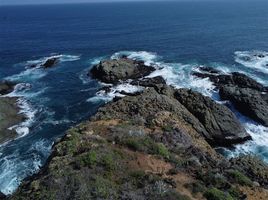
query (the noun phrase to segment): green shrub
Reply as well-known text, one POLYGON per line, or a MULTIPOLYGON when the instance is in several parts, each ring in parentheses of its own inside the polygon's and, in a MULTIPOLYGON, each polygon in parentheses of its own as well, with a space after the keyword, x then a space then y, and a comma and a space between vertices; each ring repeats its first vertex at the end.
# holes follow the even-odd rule
POLYGON ((167 126, 163 126, 162 129, 163 131, 168 132, 172 132, 173 131, 173 127, 170 125, 165 125, 167 126))
POLYGON ((252 186, 253 183, 252 182, 249 178, 237 170, 233 170, 229 171, 229 174, 233 180, 237 183, 241 185, 250 186, 252 186))
POLYGON ((136 179, 140 179, 145 177, 146 175, 146 173, 145 172, 141 170, 139 170, 135 171, 130 172, 130 174, 129 175, 134 178, 136 179))
POLYGON ((191 187, 192 187, 192 190, 194 194, 199 193, 201 193, 206 190, 206 187, 200 182, 196 182, 194 183, 193 183, 191 187))
POLYGON ((192 199, 187 196, 180 194, 177 192, 173 190, 166 192, 165 195, 157 199, 164 200, 190 200, 192 199))
POLYGON ((228 188, 228 193, 235 199, 240 199, 243 194, 244 193, 240 192, 238 188, 233 186, 229 189, 228 188))
POLYGON ((210 172, 204 173, 200 172, 197 177, 197 178, 201 180, 208 186, 212 186, 218 188, 225 188, 228 184, 227 180, 226 179, 222 174, 216 173, 212 171, 208 171, 210 172))
POLYGON ((116 191, 116 187, 114 183, 107 179, 102 178, 104 177, 98 176, 97 176, 95 181, 93 185, 94 191, 94 195, 96 198, 100 198, 105 199, 110 198, 115 195, 116 191))
POLYGON ((110 154, 103 155, 102 159, 101 160, 102 165, 109 171, 113 171, 117 168, 116 167, 115 159, 112 153, 108 153, 110 154))
POLYGON ((233 200, 233 199, 230 195, 229 193, 224 193, 223 191, 219 190, 218 189, 213 187, 213 188, 208 189, 204 194, 204 195, 207 199, 208 200, 233 200))
POLYGON ((168 158, 169 156, 169 152, 167 148, 161 143, 157 143, 159 144, 155 144, 154 149, 154 154, 159 155, 165 158, 168 158))
POLYGON ((90 151, 90 152, 85 154, 81 156, 80 160, 82 165, 85 166, 90 166, 88 167, 95 165, 97 162, 97 153, 94 151, 90 151))
POLYGON ((165 146, 165 145, 161 143, 157 143, 153 141, 150 137, 130 137, 132 138, 128 138, 121 142, 129 148, 135 151, 147 152, 148 153, 156 155, 159 155, 165 158, 168 158, 170 154, 168 150, 165 146))
POLYGON ((135 138, 130 138, 126 140, 125 143, 127 147, 135 151, 140 151, 142 150, 142 146, 140 142, 140 141, 135 138))

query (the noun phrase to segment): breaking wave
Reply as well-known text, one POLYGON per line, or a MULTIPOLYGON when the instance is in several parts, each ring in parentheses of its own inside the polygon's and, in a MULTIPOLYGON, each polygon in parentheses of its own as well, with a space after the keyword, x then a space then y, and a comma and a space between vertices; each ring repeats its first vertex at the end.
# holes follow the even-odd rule
POLYGON ((256 51, 239 51, 235 52, 235 61, 240 64, 241 64, 246 67, 268 74, 268 52, 264 51, 258 51, 254 50, 256 51))
POLYGON ((76 61, 80 59, 80 56, 74 55, 65 55, 59 54, 61 55, 53 55, 48 57, 44 57, 39 59, 26 61, 18 64, 19 66, 23 66, 25 69, 25 70, 17 74, 5 78, 11 81, 22 81, 20 80, 26 81, 30 81, 30 82, 41 78, 47 75, 48 72, 46 70, 42 69, 42 65, 49 59, 57 58, 59 61, 60 62, 69 62, 76 61))
POLYGON ((25 152, 20 152, 19 147, 11 154, 5 157, 0 159, 0 171, 1 169, 0 178, 0 187, 2 192, 7 195, 13 193, 19 185, 23 179, 30 175, 32 175, 37 172, 44 163, 44 158, 47 158, 49 156, 51 149, 53 143, 47 140, 42 139, 32 144, 30 148, 25 152))

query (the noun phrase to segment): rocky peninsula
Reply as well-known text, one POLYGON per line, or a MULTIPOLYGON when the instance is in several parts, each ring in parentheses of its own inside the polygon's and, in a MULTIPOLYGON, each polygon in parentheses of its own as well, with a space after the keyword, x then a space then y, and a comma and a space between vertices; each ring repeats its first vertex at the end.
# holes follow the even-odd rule
POLYGON ((1 82, 0 83, 0 144, 1 144, 15 138, 17 134, 16 134, 15 130, 9 130, 9 128, 17 124, 18 124, 24 120, 24 116, 21 115, 17 113, 19 113, 19 109, 16 103, 17 102, 17 98, 13 97, 2 97, 4 96, 1 96, 9 93, 13 91, 15 84, 12 83, 7 81, 3 81, 1 82))
MULTIPOLYGON (((150 73, 155 70, 153 66, 147 66, 141 61, 130 60, 126 56, 115 60, 105 60, 92 68, 89 75, 105 83, 119 84, 127 80, 130 84, 142 86, 144 91, 129 95, 122 91, 125 97, 116 99, 100 108, 90 120, 70 129, 63 138, 54 145, 52 153, 47 163, 39 173, 25 180, 15 194, 6 199, 106 199, 145 200, 150 199, 189 200, 206 199, 211 200, 268 199, 268 166, 259 159, 250 155, 246 155, 231 159, 227 159, 215 151, 214 146, 230 146, 250 140, 251 138, 234 114, 226 105, 220 104, 197 92, 187 89, 176 89, 165 84, 165 80, 161 77, 147 78, 150 73)), ((265 125, 267 121, 267 89, 259 83, 242 74, 235 73, 228 75, 223 75, 218 71, 208 68, 203 68, 196 76, 203 78, 209 77, 219 89, 222 99, 230 100, 240 112, 265 125)))

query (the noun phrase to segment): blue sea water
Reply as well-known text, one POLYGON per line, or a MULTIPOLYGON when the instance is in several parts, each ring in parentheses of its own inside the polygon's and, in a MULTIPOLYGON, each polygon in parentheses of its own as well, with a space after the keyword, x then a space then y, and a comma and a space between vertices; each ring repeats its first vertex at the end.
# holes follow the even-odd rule
MULTIPOLYGON (((53 142, 62 136, 67 129, 82 121, 90 118, 103 103, 111 99, 116 94, 116 90, 108 95, 97 92, 101 84, 87 76, 87 72, 93 64, 104 58, 115 57, 121 54, 127 54, 130 58, 142 59, 149 64, 153 64, 163 67, 150 76, 163 75, 168 83, 177 87, 186 87, 195 89, 219 101, 212 84, 207 80, 200 80, 191 76, 190 72, 201 65, 208 65, 222 70, 226 72, 239 71, 245 73, 268 86, 268 69, 266 65, 268 61, 268 1, 203 1, 201 2, 159 2, 80 4, 60 5, 25 6, 0 6, 0 78, 19 82, 15 92, 9 96, 20 96, 19 104, 23 112, 29 119, 15 127, 19 135, 18 139, 0 146, 0 190, 6 194, 12 193, 24 178, 38 171, 48 158, 53 142), (61 61, 55 68, 46 70, 38 68, 31 69, 26 67, 32 64, 42 62, 45 58, 52 56, 59 56, 61 61), (257 58, 253 56, 257 53, 267 54, 265 58, 257 58)), ((236 146, 233 150, 224 150, 228 156, 234 156, 240 153, 255 153, 268 162, 268 129, 235 112, 254 140, 245 144, 236 146)), ((127 85, 118 85, 119 89, 130 90, 138 90, 127 85)))

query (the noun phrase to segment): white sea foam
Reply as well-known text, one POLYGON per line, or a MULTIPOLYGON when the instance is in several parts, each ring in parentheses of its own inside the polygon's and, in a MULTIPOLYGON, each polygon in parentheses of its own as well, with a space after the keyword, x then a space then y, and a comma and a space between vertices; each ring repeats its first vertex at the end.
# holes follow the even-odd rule
POLYGON ((13 81, 31 81, 42 78, 43 77, 47 75, 47 71, 37 68, 30 68, 26 69, 26 70, 14 75, 7 77, 8 80, 13 81))
POLYGON ((143 63, 146 65, 152 65, 156 61, 158 57, 156 53, 149 52, 145 51, 121 51, 116 53, 111 56, 111 59, 117 59, 124 55, 131 59, 137 60, 141 60, 145 62, 143 63))
POLYGON ((19 105, 20 110, 19 114, 21 114, 25 116, 26 118, 26 120, 21 123, 17 125, 15 125, 9 128, 11 130, 16 130, 17 134, 18 134, 18 138, 19 138, 23 137, 29 133, 29 128, 33 123, 35 119, 35 116, 37 112, 37 110, 32 107, 24 98, 19 98, 17 101, 18 107, 19 105))
MULTIPOLYGON (((176 88, 186 88, 193 89, 202 93, 207 96, 213 96, 215 87, 212 82, 208 79, 201 79, 197 78, 192 75, 192 70, 198 67, 196 64, 167 63, 161 61, 157 54, 151 52, 141 51, 136 52, 134 51, 123 51, 115 53, 111 57, 111 59, 118 59, 124 55, 131 59, 134 59, 144 61, 147 65, 154 66, 156 70, 146 77, 151 78, 158 76, 162 76, 165 80, 167 84, 172 86, 176 88)), ((120 89, 125 92, 134 93, 142 90, 142 87, 137 88, 137 86, 130 85, 129 83, 125 83, 118 86, 112 87, 110 92, 107 93, 103 90, 98 92, 95 96, 87 100, 91 102, 94 101, 94 102, 102 100, 106 102, 111 101, 115 97, 121 97, 125 96, 119 93, 120 89)), ((101 59, 95 59, 95 63, 99 63, 101 59)))
POLYGON ((122 55, 126 55, 129 59, 135 59, 144 61, 146 64, 154 66, 157 69, 148 76, 148 78, 156 77, 157 76, 161 76, 165 79, 167 84, 172 86, 176 88, 187 88, 196 90, 202 93, 207 96, 212 96, 214 91, 215 87, 212 82, 208 79, 200 79, 192 76, 192 70, 198 67, 196 64, 190 64, 172 63, 168 63, 161 61, 161 57, 159 57, 156 53, 143 51, 137 51, 139 52, 131 51, 123 51, 114 54, 111 58, 114 59, 120 58, 122 55))
POLYGON ((251 68, 262 72, 267 74, 268 72, 268 52, 262 51, 239 51, 235 52, 235 61, 249 68, 251 68))
POLYGON ((101 101, 108 102, 112 100, 116 97, 123 97, 126 95, 122 94, 122 92, 129 93, 134 93, 139 92, 143 90, 143 87, 137 86, 132 85, 128 83, 124 83, 111 87, 109 92, 104 91, 106 90, 101 90, 98 92, 97 92, 96 96, 88 99, 87 101, 89 102, 93 102, 93 103, 101 101))
POLYGON ((17 74, 7 77, 8 80, 13 81, 33 81, 37 79, 39 79, 47 75, 48 72, 47 71, 42 69, 42 65, 49 59, 56 58, 58 58, 60 62, 68 62, 75 61, 80 59, 80 56, 74 55, 64 55, 58 54, 60 55, 53 55, 48 57, 44 57, 39 59, 28 61, 18 64, 23 66, 27 69, 17 74), (36 67, 31 67, 34 66, 36 67))
POLYGON ((16 139, 23 137, 29 134, 29 129, 35 121, 35 118, 38 111, 38 109, 33 107, 29 101, 27 99, 35 97, 39 95, 44 92, 47 89, 45 88, 35 93, 29 92, 30 87, 31 89, 31 84, 25 83, 21 83, 16 85, 14 91, 6 95, 3 96, 6 97, 18 97, 17 104, 19 108, 20 109, 18 114, 22 114, 26 119, 22 122, 9 128, 9 130, 14 130, 17 132, 18 136, 16 139))
POLYGON ((59 59, 60 62, 68 62, 75 61, 80 59, 80 56, 74 55, 68 55, 61 54, 57 55, 53 55, 48 57, 45 57, 35 60, 26 61, 26 66, 31 67, 29 66, 36 65, 37 68, 42 66, 48 59, 52 59, 54 58, 59 59))
POLYGON ((1 192, 7 195, 12 194, 17 188, 23 179, 37 172, 43 164, 44 158, 48 157, 53 143, 47 140, 43 139, 36 142, 29 147, 25 152, 20 152, 18 149, 11 154, 5 157, 0 159, 0 167, 1 171, 0 176, 0 184, 1 192))

